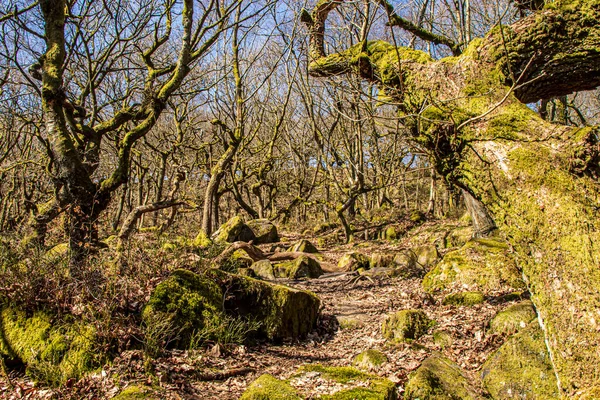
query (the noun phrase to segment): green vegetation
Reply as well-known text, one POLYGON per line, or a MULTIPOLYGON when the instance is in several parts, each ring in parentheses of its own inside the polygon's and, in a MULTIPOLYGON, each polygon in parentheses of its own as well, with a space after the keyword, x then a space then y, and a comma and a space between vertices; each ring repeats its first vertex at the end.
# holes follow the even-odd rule
POLYGON ((353 362, 354 365, 361 369, 365 369, 369 370, 380 366, 389 361, 388 360, 387 356, 383 353, 377 350, 370 349, 361 353, 354 357, 353 362))
POLYGON ((489 328, 489 333, 504 334, 512 334, 528 326, 531 321, 537 317, 535 309, 531 301, 527 300, 510 306, 500 312, 490 321, 489 328))
POLYGON ((450 294, 444 298, 443 303, 444 305, 467 306, 471 306, 483 303, 485 300, 485 296, 480 292, 460 292, 458 293, 450 294))

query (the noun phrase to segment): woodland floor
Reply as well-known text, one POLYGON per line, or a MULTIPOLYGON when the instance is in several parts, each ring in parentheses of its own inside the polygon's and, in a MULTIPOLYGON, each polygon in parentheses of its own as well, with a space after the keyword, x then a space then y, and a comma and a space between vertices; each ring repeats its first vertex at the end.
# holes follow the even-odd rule
MULTIPOLYGON (((439 351, 455 361, 469 374, 474 376, 488 356, 503 343, 504 337, 486 334, 486 325, 496 312, 507 305, 499 300, 502 293, 477 306, 461 307, 442 305, 442 294, 431 296, 423 291, 420 279, 408 279, 394 278, 353 280, 354 276, 333 274, 317 279, 284 283, 294 287, 314 291, 322 300, 322 316, 317 329, 304 340, 292 343, 215 347, 202 351, 173 351, 154 362, 154 376, 146 375, 142 351, 125 351, 99 373, 58 391, 35 387, 22 373, 11 371, 11 383, 0 378, 0 399, 64 398, 93 399, 111 398, 128 385, 147 384, 159 389, 156 396, 167 399, 237 399, 251 382, 266 372, 280 378, 289 378, 301 364, 314 363, 336 366, 350 366, 354 356, 367 349, 378 349, 386 354, 389 361, 372 372, 397 383, 400 395, 410 372, 416 369, 425 358, 433 352, 439 351), (431 333, 410 344, 388 344, 381 334, 381 324, 389 313, 410 308, 421 308, 438 323, 433 330, 442 330, 452 335, 453 343, 443 349, 435 343, 431 333)), ((326 248, 322 252, 324 270, 335 273, 338 259, 345 253, 356 248, 363 252, 391 252, 404 248, 407 244, 401 241, 397 243, 370 242, 326 248)), ((308 398, 318 398, 318 394, 327 394, 337 389, 325 386, 322 380, 298 382, 308 398)), ((295 238, 288 236, 289 242, 295 238)))

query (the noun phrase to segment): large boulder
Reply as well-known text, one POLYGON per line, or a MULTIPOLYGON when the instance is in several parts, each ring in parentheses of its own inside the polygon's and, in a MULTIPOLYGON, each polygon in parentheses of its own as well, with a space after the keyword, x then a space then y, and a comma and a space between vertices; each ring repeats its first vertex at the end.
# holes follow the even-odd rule
POLYGON ((164 326, 164 321, 168 321, 173 328, 171 334, 164 338, 165 342, 170 342, 173 346, 184 348, 188 346, 195 332, 199 332, 206 327, 219 325, 224 316, 221 308, 223 293, 220 287, 212 280, 203 275, 196 274, 186 270, 180 269, 173 272, 171 276, 159 284, 152 293, 147 305, 143 309, 142 316, 147 330, 147 334, 151 334, 164 326))
POLYGON ((495 400, 522 399, 559 399, 558 384, 544 340, 544 334, 536 320, 518 333, 514 335, 493 354, 489 358, 483 365, 481 369, 481 374, 485 388, 495 400))
POLYGON ((315 254, 319 253, 318 249, 309 241, 305 239, 303 239, 291 245, 288 249, 289 252, 298 252, 311 253, 315 254))
POLYGON ((237 241, 249 242, 256 239, 254 232, 250 229, 241 216, 234 216, 220 227, 211 237, 214 242, 221 243, 225 242, 230 243, 237 241))
POLYGON ((8 307, 1 310, 0 315, 0 356, 7 364, 16 363, 21 363, 25 365, 27 375, 35 381, 52 386, 61 386, 71 379, 77 380, 85 374, 101 365, 102 359, 96 350, 97 338, 96 329, 92 326, 78 321, 68 320, 61 321, 55 314, 41 310, 28 314, 23 310, 13 307, 8 307))
POLYGON ((436 265, 440 257, 436 245, 423 245, 410 249, 414 254, 416 258, 417 264, 424 269, 427 270, 436 265))
POLYGON ((422 310, 403 310, 390 315, 384 320, 382 327, 383 336, 388 340, 399 341, 415 340, 427 333, 434 323, 422 310))
POLYGON ((238 317, 247 318, 260 323, 259 335, 272 339, 279 339, 296 338, 304 336, 314 328, 319 314, 320 300, 316 295, 310 292, 291 288, 286 286, 274 284, 243 276, 231 274, 216 269, 212 269, 206 272, 207 277, 213 280, 227 295, 223 303, 226 314, 238 317))
POLYGON ((531 321, 537 317, 532 301, 526 300, 510 306, 496 314, 494 318, 490 321, 489 328, 489 333, 496 334, 512 334, 528 326, 531 321))
POLYGON ((515 290, 525 288, 520 272, 507 244, 498 238, 472 240, 460 249, 447 253, 441 262, 425 276, 422 283, 425 290, 431 292, 438 290, 449 289, 480 291, 485 294, 501 290, 515 290))
POLYGON ((353 364, 360 369, 365 370, 373 370, 379 367, 388 362, 388 359, 386 355, 380 351, 374 349, 370 349, 362 352, 353 358, 353 364))
POLYGON ((274 266, 274 272, 276 277, 283 278, 296 279, 307 278, 311 279, 320 277, 323 273, 320 263, 316 260, 307 256, 302 256, 293 260, 280 263, 274 266))
POLYGON ((246 390, 240 398, 240 400, 301 400, 302 398, 296 394, 296 390, 288 383, 282 380, 280 380, 268 374, 264 374, 254 381, 246 390))
POLYGON ((342 271, 355 271, 361 269, 368 269, 370 266, 370 259, 365 255, 361 253, 357 252, 351 252, 344 255, 339 259, 338 264, 338 268, 342 271))
POLYGON ((250 269, 254 271, 254 272, 257 277, 262 279, 273 280, 275 279, 274 268, 269 260, 261 260, 256 262, 251 265, 250 269))
POLYGON ((417 370, 410 375, 409 380, 405 387, 404 400, 475 400, 480 399, 476 392, 470 384, 470 380, 458 365, 440 354, 434 354, 425 360, 417 370))
POLYGON ((280 241, 280 240, 276 226, 270 221, 266 219, 256 219, 254 220, 249 220, 246 224, 250 229, 253 233, 256 239, 254 241, 255 244, 262 244, 275 243, 280 241))

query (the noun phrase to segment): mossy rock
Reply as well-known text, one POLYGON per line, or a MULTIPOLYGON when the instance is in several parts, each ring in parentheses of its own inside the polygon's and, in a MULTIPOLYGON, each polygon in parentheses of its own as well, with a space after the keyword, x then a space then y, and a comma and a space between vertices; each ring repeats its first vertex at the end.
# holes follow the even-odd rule
POLYGON ((418 210, 416 210, 412 212, 409 217, 410 221, 414 222, 415 223, 422 223, 426 221, 426 217, 424 213, 418 210))
POLYGON ((318 249, 309 241, 305 239, 303 239, 290 246, 288 249, 289 252, 299 252, 316 254, 319 253, 318 249))
POLYGON ((397 231, 395 226, 391 225, 386 228, 384 232, 384 239, 392 241, 393 240, 397 240, 400 236, 398 232, 397 231))
POLYGON ((261 260, 252 264, 250 268, 253 270, 257 277, 262 279, 273 280, 275 279, 274 270, 273 266, 270 261, 266 260, 261 260))
POLYGON ((0 314, 0 356, 9 361, 19 361, 26 365, 26 372, 33 380, 51 386, 58 386, 64 384, 70 379, 78 380, 85 374, 101 365, 102 359, 97 350, 97 334, 94 327, 78 321, 58 321, 53 314, 45 311, 39 310, 30 315, 14 307, 3 308, 0 314))
POLYGON ((203 248, 207 248, 213 245, 213 243, 211 239, 207 236, 205 232, 201 230, 194 239, 192 243, 194 247, 203 248))
POLYGON ((222 225, 211 237, 214 242, 221 243, 226 242, 231 243, 237 241, 243 241, 247 242, 257 239, 252 231, 246 224, 244 220, 241 216, 235 216, 222 225))
POLYGON ((315 380, 315 382, 322 382, 323 380, 337 384, 342 387, 337 391, 331 394, 319 394, 319 399, 332 400, 397 400, 395 384, 388 380, 375 375, 366 373, 351 367, 330 367, 317 364, 301 366, 297 373, 290 380, 293 386, 295 379, 299 382, 299 386, 304 384, 305 380, 315 380))
POLYGON ((446 241, 445 246, 446 248, 459 247, 463 247, 466 243, 470 241, 473 235, 473 228, 469 226, 470 227, 461 227, 450 231, 446 237, 446 241))
POLYGON ((282 278, 296 279, 307 278, 317 278, 323 274, 323 271, 319 262, 312 258, 307 256, 302 256, 293 260, 277 264, 274 267, 275 276, 282 278))
MULTIPOLYGON (((375 253, 370 256, 369 261, 367 266, 361 268, 393 268, 394 260, 394 254, 379 253, 375 253)), ((341 259, 340 262, 341 264, 341 259)))
POLYGON ((296 390, 287 382, 277 379, 271 375, 267 374, 264 374, 254 381, 246 390, 240 398, 240 400, 301 400, 302 398, 296 394, 296 390))
POLYGON ((454 293, 449 295, 444 298, 443 303, 444 305, 467 306, 472 306, 483 303, 485 300, 485 296, 480 292, 462 292, 458 293, 454 293))
POLYGON ((521 275, 506 243, 498 239, 492 238, 488 239, 477 239, 469 241, 465 246, 458 250, 447 253, 441 262, 423 278, 422 286, 428 292, 433 292, 437 290, 457 288, 463 290, 480 291, 486 294, 497 290, 512 289, 521 289, 526 288, 521 275))
POLYGON ((422 310, 412 310, 403 310, 393 314, 389 315, 383 323, 382 328, 383 335, 386 339, 391 340, 400 341, 415 340, 426 334, 429 329, 435 324, 422 310))
POLYGON ((418 369, 411 374, 405 388, 404 400, 475 400, 480 398, 470 383, 470 381, 458 365, 440 354, 436 353, 425 360, 418 369))
POLYGON ((371 370, 375 369, 388 362, 387 356, 383 353, 377 350, 373 349, 369 349, 355 356, 353 360, 353 364, 360 369, 371 370))
POLYGON ((158 400, 160 397, 154 396, 151 389, 147 387, 137 385, 133 385, 128 387, 123 390, 116 396, 111 399, 116 400, 146 400, 144 399, 151 400, 158 400))
POLYGON ((492 396, 495 400, 514 399, 559 399, 558 386, 549 355, 545 344, 543 332, 538 323, 534 321, 518 333, 509 338, 483 365, 481 371, 484 387, 492 396))
POLYGON ((49 250, 44 254, 43 260, 50 264, 54 264, 68 259, 70 251, 69 244, 67 243, 61 243, 56 245, 49 250))
POLYGON ((412 248, 411 251, 415 254, 417 263, 423 268, 427 270, 434 266, 438 263, 439 258, 439 254, 436 246, 432 245, 425 245, 412 248))
POLYGON ((325 232, 329 230, 337 228, 340 224, 333 222, 326 222, 317 225, 313 228, 312 232, 317 235, 325 232))
POLYGON ((246 224, 250 229, 253 233, 256 239, 254 241, 255 244, 262 244, 275 243, 281 241, 276 227, 272 222, 267 219, 256 219, 254 220, 249 220, 246 224))
POLYGON ((228 272, 237 272, 241 268, 250 268, 254 261, 244 250, 236 250, 218 267, 228 272))
POLYGON ((286 286, 273 284, 255 279, 232 274, 216 269, 211 269, 206 272, 207 277, 217 283, 223 292, 227 291, 228 295, 224 302, 225 312, 230 315, 251 319, 260 323, 259 335, 271 339, 298 338, 304 336, 314 328, 319 314, 320 300, 316 295, 310 292, 291 288, 286 286))
POLYGON ((343 255, 339 260, 338 267, 341 271, 355 271, 361 268, 368 269, 370 266, 370 259, 365 255, 361 253, 357 252, 351 252, 343 255))
POLYGON ((454 343, 454 339, 452 335, 449 333, 443 330, 435 330, 432 335, 433 337, 434 343, 441 347, 443 349, 450 347, 454 343))
POLYGON ((392 266, 398 273, 398 275, 404 278, 422 278, 426 274, 427 270, 421 265, 417 261, 417 257, 413 251, 409 250, 399 252, 395 255, 392 261, 392 266))
POLYGON ((239 268, 236 273, 242 276, 254 278, 258 278, 255 272, 250 268, 239 268))
POLYGON ((206 325, 216 325, 223 316, 221 308, 223 293, 220 287, 213 281, 205 276, 196 274, 186 270, 180 269, 173 272, 171 276, 156 287, 152 293, 148 303, 143 310, 142 317, 148 330, 152 331, 157 324, 163 324, 165 320, 170 320, 174 330, 172 338, 174 347, 186 347, 189 343, 194 332, 202 330, 206 325))
POLYGON ((526 300, 510 306, 503 310, 497 313, 495 317, 490 322, 489 333, 496 334, 512 334, 526 327, 531 321, 537 317, 537 314, 532 302, 528 300, 526 300))

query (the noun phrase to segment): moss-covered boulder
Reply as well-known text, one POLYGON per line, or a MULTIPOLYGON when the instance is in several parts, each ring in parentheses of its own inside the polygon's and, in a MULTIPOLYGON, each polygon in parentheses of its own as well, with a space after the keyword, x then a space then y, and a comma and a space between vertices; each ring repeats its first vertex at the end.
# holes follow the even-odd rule
POLYGON ((404 400, 472 400, 481 399, 471 385, 469 379, 464 372, 460 369, 458 365, 440 354, 434 354, 425 360, 419 368, 409 376, 409 380, 405 387, 404 400))
POLYGON ((194 239, 192 243, 194 247, 203 248, 207 248, 213 245, 213 241, 207 236, 205 232, 201 230, 194 239))
POLYGON ((291 245, 288 249, 289 252, 300 252, 316 254, 319 253, 318 249, 309 241, 305 239, 303 239, 291 245))
POLYGON ((374 349, 370 349, 361 353, 354 357, 353 361, 353 365, 360 369, 367 370, 371 370, 375 369, 389 361, 386 355, 380 351, 374 349))
POLYGON ((129 386, 123 390, 116 396, 111 399, 115 400, 158 400, 159 398, 158 396, 154 395, 152 389, 145 386, 133 385, 129 386))
POLYGON ((484 294, 498 290, 515 289, 524 289, 525 285, 508 245, 500 239, 492 238, 488 239, 477 239, 469 241, 465 246, 458 250, 447 253, 440 263, 423 278, 423 288, 428 292, 445 289, 480 291, 484 294))
POLYGON ((362 268, 367 270, 370 266, 370 259, 365 255, 361 253, 357 252, 351 252, 342 256, 339 260, 338 264, 338 268, 342 271, 355 271, 362 268))
POLYGON ((436 265, 439 259, 439 254, 436 245, 424 245, 422 246, 415 247, 410 250, 415 254, 417 263, 423 268, 427 270, 436 265))
POLYGON ((212 280, 224 291, 228 294, 223 303, 226 313, 233 316, 247 318, 260 323, 259 335, 272 339, 298 338, 304 336, 314 328, 319 314, 320 300, 316 295, 310 292, 291 288, 286 286, 273 284, 255 279, 232 274, 216 269, 211 269, 205 273, 212 280))
POLYGON ((280 241, 280 240, 276 226, 270 221, 266 219, 256 219, 254 220, 249 220, 246 224, 250 229, 253 233, 256 239, 254 241, 255 244, 262 244, 275 243, 280 241))
POLYGON ((296 394, 296 390, 288 383, 282 380, 277 379, 271 375, 267 374, 264 374, 254 381, 246 390, 240 398, 240 400, 301 400, 302 398, 296 394))
POLYGON ((421 278, 427 273, 427 269, 426 269, 420 264, 418 262, 416 254, 410 250, 406 250, 398 253, 394 255, 392 262, 392 267, 398 271, 398 275, 404 278, 421 278))
POLYGON ((318 394, 320 399, 331 400, 353 400, 357 399, 366 400, 397 400, 395 385, 393 382, 375 375, 366 373, 351 367, 330 367, 317 364, 302 366, 295 375, 290 380, 290 384, 297 388, 297 392, 301 392, 308 383, 308 386, 321 386, 327 388, 327 393, 322 393, 318 394))
POLYGON ((102 359, 96 350, 97 338, 96 331, 93 326, 74 320, 60 320, 50 312, 39 310, 29 314, 15 307, 7 307, 0 311, 0 356, 6 360, 18 362, 25 364, 27 373, 33 380, 52 386, 59 386, 71 379, 79 379, 86 373, 101 365, 102 359))
POLYGON ((241 216, 235 216, 222 225, 211 237, 215 242, 220 243, 226 242, 231 243, 237 241, 243 241, 247 242, 255 240, 256 237, 251 229, 246 224, 244 220, 241 216))
POLYGON ((382 327, 382 332, 384 337, 389 340, 402 341, 411 340, 415 340, 426 334, 430 328, 435 324, 422 310, 403 310, 388 316, 384 321, 382 327))
POLYGON ((165 323, 164 321, 169 321, 173 328, 172 338, 167 338, 175 346, 184 347, 188 345, 194 333, 201 330, 208 325, 216 325, 223 316, 221 307, 223 296, 221 288, 212 280, 203 275, 199 275, 183 269, 179 269, 173 272, 171 276, 156 287, 143 311, 142 316, 148 332, 153 332, 165 323))
POLYGON ((435 344, 441 347, 442 349, 450 347, 454 343, 454 339, 452 335, 446 331, 442 330, 437 330, 432 333, 433 339, 435 344))
POLYGON ((274 280, 275 278, 274 270, 273 266, 269 260, 261 260, 252 264, 250 268, 252 269, 258 278, 270 280, 274 280))
POLYGON ((544 335, 538 323, 535 321, 513 336, 493 354, 489 358, 482 367, 481 372, 484 386, 495 400, 514 399, 559 399, 558 387, 556 378, 544 340, 544 335))
POLYGON ((451 230, 446 237, 446 248, 461 247, 465 245, 468 241, 472 239, 473 235, 473 228, 469 226, 470 227, 461 227, 451 230))
POLYGON ((426 217, 424 213, 419 210, 412 211, 409 217, 410 221, 414 222, 415 223, 422 223, 426 221, 426 217))
POLYGON ((383 235, 384 239, 389 240, 397 240, 400 236, 400 235, 395 226, 391 225, 387 227, 383 233, 383 235))
POLYGON ((312 258, 307 256, 302 256, 293 260, 277 264, 274 267, 274 272, 276 277, 293 279, 310 278, 317 278, 323 274, 323 271, 319 262, 312 258))
POLYGON ((526 327, 531 321, 537 317, 532 301, 526 300, 510 306, 503 310, 497 313, 495 317, 490 321, 489 328, 489 333, 496 334, 512 334, 526 327))
POLYGON ((485 296, 480 292, 474 292, 469 291, 465 292, 454 293, 449 295, 444 298, 443 303, 444 305, 465 306, 471 306, 483 303, 485 300, 485 296))

